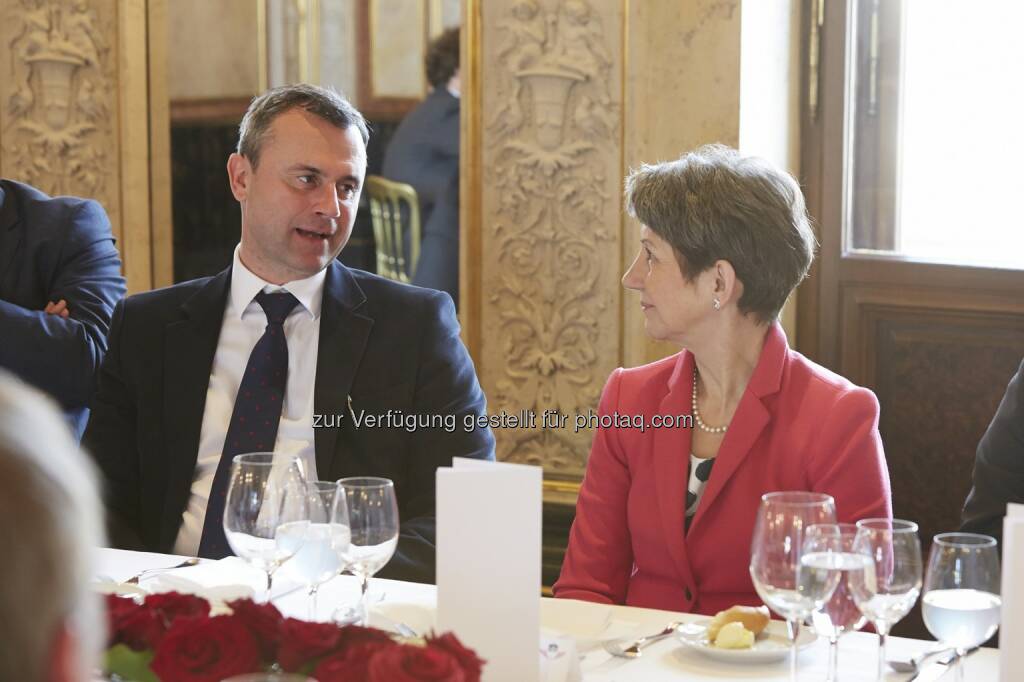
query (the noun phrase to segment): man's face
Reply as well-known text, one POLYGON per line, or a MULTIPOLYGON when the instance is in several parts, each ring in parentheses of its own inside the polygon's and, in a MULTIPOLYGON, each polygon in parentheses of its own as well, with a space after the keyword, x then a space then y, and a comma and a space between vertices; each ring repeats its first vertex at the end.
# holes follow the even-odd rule
POLYGON ((232 192, 242 207, 241 261, 254 273, 270 283, 279 284, 309 277, 324 269, 340 252, 350 237, 366 170, 366 150, 358 129, 352 125, 343 130, 299 107, 283 113, 273 121, 261 148, 258 167, 254 169, 248 158, 233 153, 227 163, 232 192))

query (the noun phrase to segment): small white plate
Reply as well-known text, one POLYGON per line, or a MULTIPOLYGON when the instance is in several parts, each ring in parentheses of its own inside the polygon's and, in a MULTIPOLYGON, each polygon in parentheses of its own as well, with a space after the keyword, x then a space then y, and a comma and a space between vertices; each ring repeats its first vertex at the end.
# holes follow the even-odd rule
MULTIPOLYGON (((683 624, 676 629, 676 638, 685 646, 715 660, 732 663, 749 664, 767 663, 785 660, 790 649, 785 622, 772 620, 762 633, 757 636, 753 646, 748 649, 724 649, 716 647, 707 640, 706 633, 710 620, 702 620, 683 624)), ((817 638, 808 628, 801 628, 797 641, 797 650, 801 650, 813 644, 817 638)))

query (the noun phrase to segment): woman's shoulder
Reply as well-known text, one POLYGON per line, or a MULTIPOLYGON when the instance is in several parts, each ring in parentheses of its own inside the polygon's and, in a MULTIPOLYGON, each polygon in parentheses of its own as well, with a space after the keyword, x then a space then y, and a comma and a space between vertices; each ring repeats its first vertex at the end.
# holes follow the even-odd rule
POLYGON ((803 403, 831 407, 841 402, 846 406, 878 411, 878 400, 870 389, 858 385, 841 375, 812 361, 796 351, 788 350, 788 378, 783 385, 789 388, 786 392, 799 397, 803 403))
POLYGON ((620 401, 645 403, 650 402, 659 403, 662 397, 668 392, 683 359, 684 351, 643 365, 627 368, 619 368, 613 371, 607 382, 605 390, 613 389, 620 401))

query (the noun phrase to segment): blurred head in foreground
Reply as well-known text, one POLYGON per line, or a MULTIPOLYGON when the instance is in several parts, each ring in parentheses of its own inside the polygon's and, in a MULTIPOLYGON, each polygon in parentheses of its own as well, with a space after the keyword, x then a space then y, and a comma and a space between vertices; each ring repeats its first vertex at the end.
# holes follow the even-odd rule
POLYGON ((102 543, 101 511, 92 464, 82 455, 51 400, 0 369, 0 546, 6 550, 0 573, 0 679, 23 682, 88 681, 105 637, 99 599, 89 590, 94 549, 102 543))

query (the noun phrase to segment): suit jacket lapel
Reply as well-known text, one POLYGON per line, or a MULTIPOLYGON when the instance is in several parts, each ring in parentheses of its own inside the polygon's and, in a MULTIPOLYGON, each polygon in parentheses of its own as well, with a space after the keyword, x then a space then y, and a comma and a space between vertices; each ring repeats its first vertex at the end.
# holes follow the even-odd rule
POLYGON ((706 514, 740 465, 751 453, 753 447, 772 417, 761 399, 779 391, 788 347, 783 329, 776 323, 768 331, 758 363, 736 410, 721 445, 710 476, 690 528, 690 534, 706 514))
POLYGON ((230 267, 213 278, 181 306, 182 319, 167 324, 164 331, 163 426, 167 441, 167 489, 170 495, 181 495, 181 500, 172 500, 163 507, 165 511, 161 526, 161 546, 169 547, 173 542, 180 523, 181 513, 194 477, 207 391, 231 279, 230 267))
MULTIPOLYGON (((687 474, 692 433, 690 429, 654 428, 653 445, 654 466, 657 472, 657 489, 660 514, 666 539, 665 543, 685 583, 692 583, 691 570, 684 541, 687 474)), ((685 378, 692 376, 693 356, 688 352, 683 352, 668 383, 669 391, 659 404, 658 415, 688 415, 691 411, 689 384, 685 378)))
POLYGON ((373 319, 357 311, 366 300, 365 295, 347 268, 335 261, 329 267, 325 278, 319 337, 314 395, 314 413, 325 415, 344 415, 344 419, 326 420, 334 425, 328 428, 317 428, 314 435, 317 470, 319 478, 333 477, 340 423, 350 420, 348 401, 353 381, 362 358, 373 323, 373 319))

